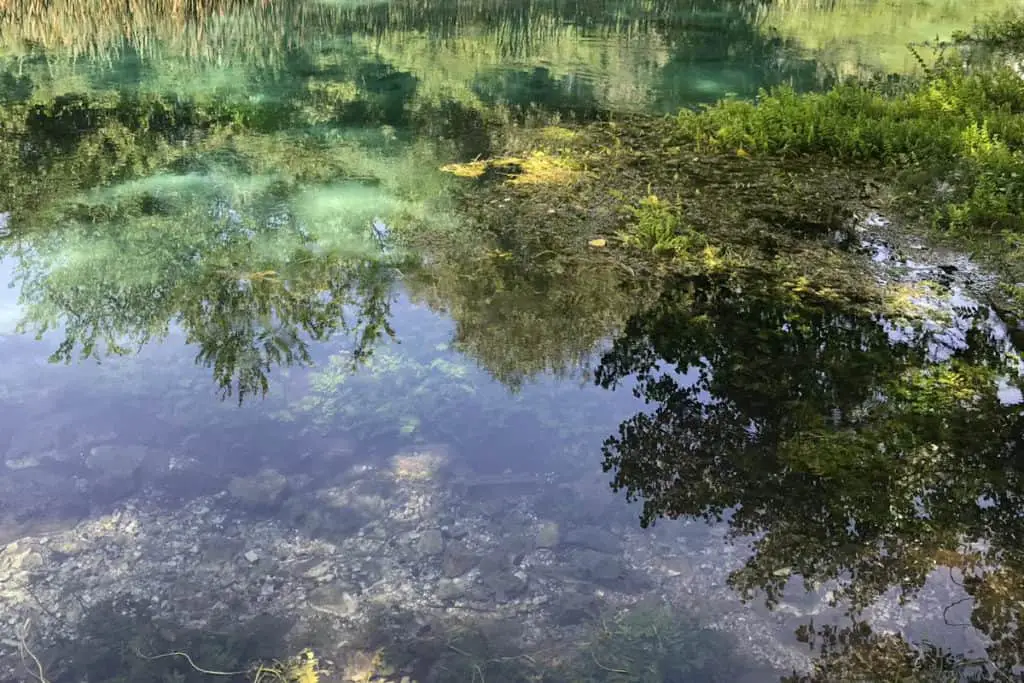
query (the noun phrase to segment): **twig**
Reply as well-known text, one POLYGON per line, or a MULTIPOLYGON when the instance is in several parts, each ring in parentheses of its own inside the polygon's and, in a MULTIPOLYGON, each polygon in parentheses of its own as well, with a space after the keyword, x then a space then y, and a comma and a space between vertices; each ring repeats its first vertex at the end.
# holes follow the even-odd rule
POLYGON ((270 676, 279 681, 283 681, 284 679, 283 673, 281 669, 276 667, 267 667, 261 664, 254 673, 253 683, 261 683, 264 679, 264 675, 270 676))
POLYGON ((473 659, 476 657, 470 653, 463 650, 455 646, 448 642, 447 647, 451 650, 468 658, 473 659))
POLYGON ((176 656, 183 657, 193 669, 200 673, 215 676, 235 676, 247 673, 247 670, 233 671, 228 672, 208 670, 198 666, 194 662, 187 653, 179 651, 169 652, 153 656, 146 656, 136 649, 136 653, 139 657, 148 661, 152 661, 164 658, 176 656))
POLYGON ((594 663, 601 669, 605 671, 613 673, 617 673, 629 676, 630 672, 625 670, 619 669, 610 668, 603 665, 597 660, 596 656, 592 650, 590 650, 591 657, 594 663))
POLYGON ((51 618, 58 621, 57 615, 47 608, 32 589, 31 584, 27 583, 24 587, 26 591, 33 599, 44 613, 51 618))
POLYGON ((962 603, 973 599, 972 596, 966 596, 952 603, 944 608, 942 613, 945 624, 951 626, 956 626, 967 627, 971 625, 968 623, 953 623, 948 620, 947 615, 948 611, 954 607, 962 603))
POLYGON ((29 647, 26 641, 28 632, 31 624, 31 620, 27 620, 22 628, 16 632, 21 658, 27 672, 40 683, 50 683, 45 675, 43 666, 40 660, 29 647), (32 659, 35 664, 38 673, 33 673, 28 667, 25 661, 26 654, 32 659))

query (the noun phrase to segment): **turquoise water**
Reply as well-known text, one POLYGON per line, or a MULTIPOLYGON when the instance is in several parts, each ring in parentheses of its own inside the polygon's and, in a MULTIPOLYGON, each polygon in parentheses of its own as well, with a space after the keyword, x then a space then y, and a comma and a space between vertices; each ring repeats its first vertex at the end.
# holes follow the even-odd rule
MULTIPOLYGON (((467 220, 444 164, 493 154, 520 129, 679 109, 781 83, 819 89, 849 70, 792 27, 859 10, 878 20, 876 4, 788 8, 751 3, 605 2, 253 2, 80 4, 9 3, 0 10, 0 280, 0 456, 0 624, 0 679, 24 680, 31 649, 51 681, 208 680, 173 651, 191 653, 196 666, 251 680, 251 661, 291 658, 309 646, 339 680, 438 681, 768 681, 811 670, 830 636, 847 673, 877 671, 878 662, 933 644, 1007 674, 1018 662, 1020 378, 1018 357, 1006 327, 970 299, 926 329, 909 329, 839 304, 828 310, 775 300, 750 282, 733 288, 702 280, 641 287, 613 266, 568 252, 557 234, 480 229, 467 220), (819 630, 814 650, 805 643, 809 624, 819 630)), ((896 264, 952 291, 963 285, 940 266, 896 264)), ((938 680, 963 661, 917 660, 915 680, 938 680)), ((952 271, 983 280, 975 265, 957 262, 952 271)))

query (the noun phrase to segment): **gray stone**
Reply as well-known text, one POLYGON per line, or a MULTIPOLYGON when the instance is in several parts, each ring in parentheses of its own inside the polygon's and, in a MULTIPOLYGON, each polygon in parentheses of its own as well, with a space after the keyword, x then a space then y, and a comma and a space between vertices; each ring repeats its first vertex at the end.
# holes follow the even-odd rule
POLYGON ((100 445, 92 448, 85 460, 85 464, 89 469, 106 476, 120 478, 129 478, 135 474, 150 455, 149 449, 143 446, 123 445, 100 445))
POLYGON ((471 553, 461 544, 450 544, 446 549, 442 561, 442 572, 446 578, 455 578, 464 575, 476 565, 477 561, 477 557, 471 553))
POLYGON ((565 535, 564 541, 567 545, 575 546, 609 554, 616 554, 622 551, 622 541, 610 531, 594 526, 585 526, 568 531, 565 535))
POLYGON ((308 598, 309 603, 317 610, 341 617, 351 617, 359 611, 359 599, 347 590, 347 586, 336 584, 331 584, 312 590, 308 598))
POLYGON ((29 455, 5 459, 5 466, 11 470, 18 470, 31 468, 40 466, 41 460, 35 456, 29 455))
POLYGON ((241 541, 234 539, 220 539, 216 542, 207 543, 202 550, 202 562, 209 565, 219 565, 230 561, 231 559, 239 554, 244 546, 241 541))
POLYGON ((559 525, 554 522, 544 522, 541 526, 536 535, 535 540, 535 544, 537 548, 553 548, 558 545, 560 538, 560 532, 559 525))
POLYGON ((524 593, 528 586, 528 581, 519 574, 507 573, 502 573, 498 574, 491 574, 483 577, 483 583, 486 588, 494 594, 496 601, 501 602, 506 602, 524 593))
POLYGON ((43 556, 39 552, 31 551, 24 556, 21 560, 21 569, 25 571, 31 571, 39 568, 43 566, 44 562, 43 556))
POLYGON ((422 534, 417 543, 417 550, 424 555, 436 555, 441 553, 444 549, 444 539, 442 533, 439 529, 429 529, 422 534))
POLYGON ((326 560, 316 564, 303 572, 303 576, 308 579, 316 580, 321 579, 330 574, 332 566, 331 562, 326 560))
POLYGON ((565 593, 552 608, 552 615, 555 623, 564 626, 570 626, 577 625, 594 618, 600 613, 601 602, 596 596, 576 593, 565 593))
POLYGON ((490 553, 481 560, 479 564, 480 570, 482 574, 487 575, 497 573, 511 568, 513 558, 507 549, 499 549, 490 553))
POLYGON ((236 500, 250 507, 261 507, 278 505, 285 496, 288 486, 288 481, 285 476, 273 469, 265 469, 253 476, 232 478, 228 486, 228 491, 236 500))
POLYGON ((619 557, 588 549, 584 549, 577 556, 578 567, 583 576, 588 580, 604 584, 618 581, 626 576, 626 567, 619 557))
POLYGON ((436 594, 438 600, 445 602, 461 599, 467 595, 467 586, 466 582, 448 580, 444 580, 439 583, 436 594))
POLYGON ((253 550, 249 550, 243 554, 244 559, 250 563, 255 563, 259 561, 259 554, 253 550))

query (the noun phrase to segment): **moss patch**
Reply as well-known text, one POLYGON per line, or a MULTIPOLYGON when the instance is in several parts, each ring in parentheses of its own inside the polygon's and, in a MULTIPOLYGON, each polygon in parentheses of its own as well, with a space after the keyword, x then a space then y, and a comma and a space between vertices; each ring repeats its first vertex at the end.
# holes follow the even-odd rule
POLYGON ((565 184, 574 181, 580 172, 566 159, 539 151, 534 151, 523 157, 510 156, 491 160, 481 160, 464 163, 449 164, 442 167, 442 171, 464 178, 482 178, 490 175, 507 176, 510 183, 514 185, 565 184))

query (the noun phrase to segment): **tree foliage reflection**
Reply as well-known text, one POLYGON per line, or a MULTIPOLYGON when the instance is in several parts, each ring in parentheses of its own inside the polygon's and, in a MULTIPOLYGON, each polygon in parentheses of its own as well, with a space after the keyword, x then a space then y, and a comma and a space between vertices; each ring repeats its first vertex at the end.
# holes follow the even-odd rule
POLYGON ((856 612, 893 586, 908 592, 918 589, 937 567, 955 567, 974 602, 973 625, 996 640, 989 653, 1005 669, 1023 660, 1016 629, 1022 559, 1022 412, 1019 405, 1001 399, 1000 384, 1020 385, 1018 354, 991 339, 982 324, 972 325, 963 344, 951 344, 939 326, 925 327, 900 339, 879 318, 832 303, 776 294, 765 282, 730 283, 706 278, 686 281, 666 289, 657 303, 633 317, 597 370, 597 382, 609 389, 629 379, 652 408, 625 421, 604 446, 604 469, 613 473, 613 487, 643 502, 643 525, 665 516, 726 520, 733 535, 754 538, 752 558, 731 576, 732 585, 748 598, 762 592, 770 605, 780 600, 791 575, 800 575, 808 586, 837 581, 836 599, 846 599, 856 612))

